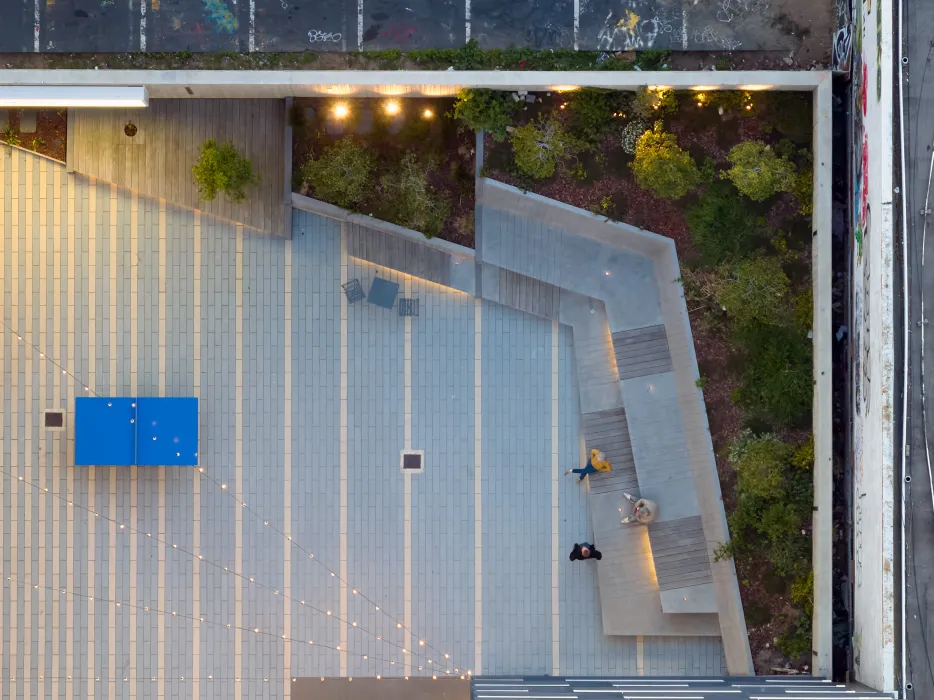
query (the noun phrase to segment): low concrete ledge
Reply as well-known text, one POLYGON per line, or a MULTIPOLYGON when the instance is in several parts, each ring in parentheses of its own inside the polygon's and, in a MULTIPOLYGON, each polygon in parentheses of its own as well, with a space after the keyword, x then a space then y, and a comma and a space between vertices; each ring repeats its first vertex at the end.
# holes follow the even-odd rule
POLYGON ((555 90, 566 87, 589 86, 625 90, 633 90, 646 85, 668 86, 678 89, 702 88, 706 90, 726 89, 811 91, 832 77, 829 71, 459 71, 318 70, 298 71, 178 70, 52 70, 10 69, 0 71, 0 86, 141 86, 147 89, 151 98, 260 97, 315 96, 418 96, 435 97, 455 94, 461 87, 482 87, 506 90, 555 90))
POLYGON ((441 239, 426 237, 419 232, 367 216, 356 214, 322 201, 292 192, 292 208, 339 220, 348 229, 351 241, 356 240, 354 236, 365 236, 366 230, 387 234, 387 238, 373 247, 372 239, 362 245, 362 251, 368 251, 361 257, 369 262, 434 282, 458 291, 473 295, 477 292, 473 250, 441 239), (433 251, 425 255, 418 255, 413 245, 433 251))

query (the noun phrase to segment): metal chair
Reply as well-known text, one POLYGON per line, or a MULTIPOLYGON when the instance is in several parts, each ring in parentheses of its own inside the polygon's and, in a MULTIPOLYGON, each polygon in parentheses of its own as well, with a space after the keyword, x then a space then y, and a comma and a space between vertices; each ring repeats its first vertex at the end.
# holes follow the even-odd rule
POLYGON ((419 300, 416 298, 399 298, 399 317, 415 317, 419 316, 419 300))
POLYGON ((364 300, 366 297, 359 279, 354 278, 341 286, 347 298, 348 304, 352 304, 357 301, 364 300))

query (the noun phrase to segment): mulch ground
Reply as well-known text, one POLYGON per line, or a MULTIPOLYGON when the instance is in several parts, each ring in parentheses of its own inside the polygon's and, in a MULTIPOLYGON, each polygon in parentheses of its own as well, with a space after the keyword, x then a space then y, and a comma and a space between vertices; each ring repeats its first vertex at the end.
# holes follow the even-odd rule
MULTIPOLYGON (((38 110, 36 121, 36 131, 28 133, 21 133, 20 129, 21 111, 12 109, 8 110, 10 126, 14 128, 19 135, 20 147, 32 150, 64 163, 66 154, 67 120, 67 110, 38 110)), ((0 134, 0 141, 5 140, 0 134)))

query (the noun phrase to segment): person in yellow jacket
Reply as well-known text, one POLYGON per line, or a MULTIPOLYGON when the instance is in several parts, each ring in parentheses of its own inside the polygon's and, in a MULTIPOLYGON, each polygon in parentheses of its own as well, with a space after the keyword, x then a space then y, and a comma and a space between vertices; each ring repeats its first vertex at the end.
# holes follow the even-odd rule
POLYGON ((611 471, 611 465, 606 459, 605 454, 601 451, 597 449, 592 449, 590 453, 590 458, 586 466, 581 469, 570 469, 566 471, 565 476, 572 473, 579 474, 579 481, 583 481, 587 475, 600 472, 607 472, 611 471))

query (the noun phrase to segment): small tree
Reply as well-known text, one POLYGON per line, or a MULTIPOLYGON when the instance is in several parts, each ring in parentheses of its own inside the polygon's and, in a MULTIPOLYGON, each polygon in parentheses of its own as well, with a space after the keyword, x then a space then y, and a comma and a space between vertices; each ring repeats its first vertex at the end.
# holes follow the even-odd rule
POLYGON ((476 132, 483 130, 489 133, 497 141, 503 141, 507 134, 507 127, 512 124, 512 115, 516 109, 516 103, 511 98, 509 93, 483 89, 463 89, 458 92, 457 99, 454 105, 454 117, 476 132))
POLYGON ((192 169, 194 180, 198 187, 200 200, 213 201, 221 191, 233 202, 243 202, 246 198, 246 188, 259 183, 260 177, 253 173, 251 161, 240 154, 240 153, 229 140, 219 146, 214 139, 209 139, 202 145, 199 159, 192 169))
POLYGON ((731 180, 739 192, 756 201, 762 201, 778 193, 791 190, 794 185, 796 169, 793 163, 786 158, 777 156, 770 146, 761 141, 747 141, 732 148, 727 157, 732 166, 729 170, 722 172, 721 177, 731 180))
POLYGON ((419 231, 429 238, 441 232, 450 213, 450 201, 447 196, 437 193, 428 182, 428 176, 434 168, 434 163, 420 163, 415 153, 409 151, 394 170, 383 175, 380 180, 381 189, 384 200, 384 208, 394 222, 402 226, 419 231))
POLYGON ((757 323, 765 325, 781 325, 788 319, 789 313, 788 293, 790 282, 777 258, 760 256, 743 260, 732 266, 727 274, 721 276, 721 282, 715 294, 716 301, 739 326, 749 326, 757 323))
POLYGON ((813 388, 811 343, 805 335, 794 328, 779 326, 756 325, 740 329, 737 339, 747 352, 740 386, 734 392, 733 401, 742 406, 751 417, 785 425, 791 425, 807 417, 811 409, 813 388))
POLYGON ((554 174, 557 162, 574 150, 572 140, 557 121, 540 119, 539 120, 514 129, 509 138, 513 147, 516 166, 520 174, 536 179, 544 179, 554 174))
POLYGON ((677 113, 679 105, 674 92, 671 88, 656 88, 642 87, 636 91, 631 110, 637 116, 646 119, 656 119, 667 114, 677 113))
POLYGON ((307 160, 302 169, 303 178, 313 187, 315 195, 321 199, 345 208, 356 207, 371 193, 373 157, 369 149, 348 138, 344 138, 332 145, 325 148, 320 158, 307 160))
POLYGON ((738 478, 737 487, 739 491, 757 498, 781 500, 785 490, 785 472, 794 453, 794 447, 769 435, 755 436, 745 430, 731 447, 730 460, 737 472, 738 478))
POLYGON ((759 224, 759 219, 750 207, 748 201, 741 198, 735 188, 728 182, 715 182, 701 195, 696 205, 688 209, 686 218, 693 240, 701 255, 701 262, 706 265, 717 265, 724 262, 741 258, 754 250, 760 240, 756 230, 759 224))
POLYGON ((631 167, 638 185, 656 196, 668 199, 677 199, 687 194, 701 181, 701 175, 694 161, 688 153, 679 147, 674 135, 663 131, 662 122, 657 120, 653 129, 644 133, 637 141, 635 157, 631 167))
POLYGON ((593 147, 614 125, 614 117, 625 110, 631 99, 630 93, 617 92, 593 88, 582 88, 571 93, 567 101, 568 127, 575 136, 593 147))

